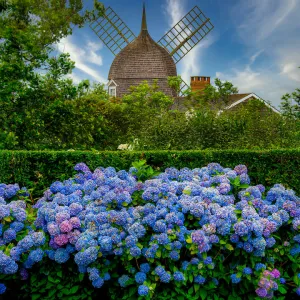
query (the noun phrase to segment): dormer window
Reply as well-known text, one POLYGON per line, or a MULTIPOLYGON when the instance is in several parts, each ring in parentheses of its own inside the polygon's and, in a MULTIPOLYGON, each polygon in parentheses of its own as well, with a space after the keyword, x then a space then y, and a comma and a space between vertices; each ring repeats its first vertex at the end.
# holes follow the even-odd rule
POLYGON ((117 89, 118 85, 117 84, 114 80, 110 80, 108 84, 107 83, 108 89, 108 93, 110 97, 117 97, 117 89))
POLYGON ((110 87, 109 88, 109 96, 114 97, 116 97, 116 87, 114 86, 110 87))

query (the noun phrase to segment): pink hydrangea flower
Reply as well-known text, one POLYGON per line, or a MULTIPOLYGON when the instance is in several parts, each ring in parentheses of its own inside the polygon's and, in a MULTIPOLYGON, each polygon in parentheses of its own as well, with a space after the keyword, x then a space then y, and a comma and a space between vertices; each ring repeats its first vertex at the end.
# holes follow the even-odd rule
POLYGON ((273 269, 271 273, 273 274, 274 278, 279 278, 280 276, 280 271, 276 269, 273 269))
POLYGON ((67 220, 63 221, 59 226, 60 230, 62 231, 60 232, 66 233, 70 232, 73 228, 72 224, 67 220))
POLYGON ((68 243, 68 236, 65 234, 61 234, 59 235, 58 235, 54 237, 54 241, 58 246, 62 246, 68 243))
POLYGON ((73 228, 79 228, 81 227, 81 223, 79 218, 77 217, 72 217, 69 221, 73 228))

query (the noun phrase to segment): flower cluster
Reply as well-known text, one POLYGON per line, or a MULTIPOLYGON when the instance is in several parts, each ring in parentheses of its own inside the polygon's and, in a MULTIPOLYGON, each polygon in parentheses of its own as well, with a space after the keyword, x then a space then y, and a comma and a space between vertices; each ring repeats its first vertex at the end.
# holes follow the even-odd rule
POLYGON ((280 278, 280 273, 277 269, 273 269, 272 271, 265 270, 262 274, 262 275, 258 283, 258 288, 256 289, 256 293, 259 297, 264 298, 270 299, 273 297, 274 291, 278 290, 278 285, 276 281, 280 278))
MULTIPOLYGON (((179 170, 170 167, 154 178, 140 183, 135 176, 136 169, 132 168, 127 172, 123 170, 117 172, 113 167, 97 168, 93 173, 83 162, 74 166, 77 173, 74 178, 59 182, 54 182, 33 207, 38 210, 34 225, 45 233, 49 240, 47 248, 41 248, 45 240, 41 232, 30 231, 10 252, 11 259, 18 262, 25 251, 29 253, 23 265, 25 269, 40 261, 45 253, 49 258, 57 263, 62 264, 71 259, 77 264, 79 273, 86 273, 95 288, 101 288, 105 282, 111 279, 109 270, 118 274, 118 284, 124 288, 135 283, 139 296, 145 296, 154 293, 155 286, 150 282, 185 284, 189 281, 196 285, 219 286, 219 279, 212 272, 217 265, 216 259, 231 251, 235 251, 256 258, 257 265, 239 267, 236 273, 234 265, 230 274, 231 282, 236 285, 260 271, 264 274, 260 279, 256 294, 261 297, 265 292, 268 298, 277 289, 276 280, 280 274, 268 271, 267 267, 277 262, 264 259, 270 248, 274 249, 282 243, 275 235, 283 227, 290 228, 291 238, 287 241, 291 257, 297 258, 300 251, 300 200, 292 190, 288 190, 278 183, 266 193, 262 185, 251 186, 246 166, 238 165, 233 169, 225 168, 214 162, 205 167, 191 170, 187 168, 179 170), (122 272, 113 269, 112 259, 129 262, 130 266, 121 268, 122 272), (209 256, 218 247, 218 254, 209 256)), ((14 233, 10 231, 4 235, 7 241, 15 238, 14 233)), ((0 208, 4 218, 8 216, 6 210, 0 208)), ((14 218, 21 218, 22 213, 15 213, 14 218)), ((18 224, 9 228, 16 231, 18 224)), ((13 207, 17 204, 7 204, 13 207)))
MULTIPOLYGON (((21 278, 24 278, 26 272, 25 268, 30 268, 36 263, 43 259, 44 252, 40 247, 44 245, 46 240, 44 232, 37 232, 33 230, 28 219, 25 200, 10 200, 17 195, 26 196, 29 194, 25 188, 20 189, 17 184, 11 185, 0 184, 0 264, 0 273, 5 274, 14 274, 18 272, 20 263, 23 267, 20 271, 21 278)), ((1 286, 0 293, 4 293, 6 288, 2 283, 1 286)))

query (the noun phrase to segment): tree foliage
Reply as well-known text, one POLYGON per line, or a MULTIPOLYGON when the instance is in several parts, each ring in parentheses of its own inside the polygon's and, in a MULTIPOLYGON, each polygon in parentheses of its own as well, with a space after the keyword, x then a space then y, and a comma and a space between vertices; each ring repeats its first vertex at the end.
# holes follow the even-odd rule
POLYGON ((83 86, 76 87, 71 80, 64 77, 75 67, 68 54, 61 54, 55 57, 51 54, 54 44, 67 35, 71 34, 74 26, 82 26, 87 22, 103 13, 103 5, 95 1, 95 9, 91 11, 82 11, 83 5, 81 0, 70 1, 62 0, 47 1, 43 0, 8 0, 3 3, 0 12, 0 95, 0 122, 1 136, 0 148, 35 148, 36 141, 40 139, 40 135, 44 128, 46 120, 42 117, 45 111, 52 106, 63 106, 63 101, 73 99, 82 91, 83 86))
POLYGON ((287 116, 288 117, 292 117, 300 120, 300 88, 297 88, 294 92, 290 94, 288 93, 282 96, 281 108, 283 115, 287 116))
MULTIPOLYGON (((300 147, 299 105, 300 89, 283 97, 282 107, 285 118, 275 114, 259 101, 251 101, 245 105, 239 105, 239 110, 224 110, 231 96, 239 91, 230 81, 223 82, 217 78, 214 85, 207 85, 203 91, 195 93, 188 90, 184 105, 194 109, 188 113, 183 110, 176 110, 173 104, 174 99, 161 92, 156 81, 151 84, 144 82, 137 86, 131 88, 130 93, 121 99, 109 98, 103 84, 92 85, 87 79, 76 85, 66 75, 72 72, 75 65, 67 53, 53 56, 53 44, 71 33, 75 25, 79 27, 103 13, 103 5, 96 0, 93 11, 83 11, 81 0, 70 1, 62 0, 45 1, 35 0, 9 0, 0 9, 0 149, 79 149, 116 150, 120 144, 132 144, 135 150, 158 149, 261 148, 300 147), (223 113, 217 114, 221 108, 223 113)), ((168 78, 169 85, 178 92, 180 88, 181 80, 180 76, 168 78)))
POLYGON ((205 107, 216 108, 220 109, 226 107, 228 104, 230 95, 238 93, 238 88, 233 85, 232 83, 227 81, 223 82, 218 78, 214 80, 215 85, 206 85, 204 89, 200 91, 187 91, 187 96, 190 100, 191 106, 201 107, 205 107))

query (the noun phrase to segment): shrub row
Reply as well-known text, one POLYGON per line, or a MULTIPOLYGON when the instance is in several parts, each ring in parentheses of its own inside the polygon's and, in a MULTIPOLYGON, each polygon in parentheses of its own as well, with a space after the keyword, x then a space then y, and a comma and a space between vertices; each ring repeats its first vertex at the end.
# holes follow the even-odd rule
POLYGON ((101 299, 121 300, 172 300, 219 300, 266 299, 291 300, 300 295, 300 199, 293 190, 288 190, 278 183, 267 192, 262 184, 251 186, 246 165, 237 165, 234 169, 224 168, 216 163, 210 163, 206 167, 191 169, 166 168, 165 172, 156 175, 155 179, 141 181, 143 162, 138 162, 128 172, 124 170, 117 171, 111 167, 91 170, 83 163, 77 164, 74 169, 78 172, 72 179, 53 182, 33 207, 28 202, 29 193, 26 188, 20 189, 17 184, 0 184, 0 294, 16 299, 47 299, 86 300, 99 298, 98 292, 102 290, 101 299))
POLYGON ((146 159, 148 164, 162 172, 166 167, 174 167, 179 169, 184 167, 195 168, 204 166, 211 162, 215 162, 230 167, 240 164, 245 164, 248 168, 250 177, 254 179, 253 185, 259 183, 268 186, 279 182, 299 193, 300 191, 300 149, 290 149, 286 150, 272 150, 254 151, 242 150, 204 151, 146 151, 142 152, 108 151, 103 152, 83 151, 0 151, 0 182, 11 183, 18 183, 29 188, 33 188, 33 195, 35 197, 48 187, 53 181, 66 179, 74 175, 73 165, 83 161, 92 169, 101 166, 105 167, 112 166, 118 170, 127 169, 131 166, 132 162, 142 159, 146 159))

